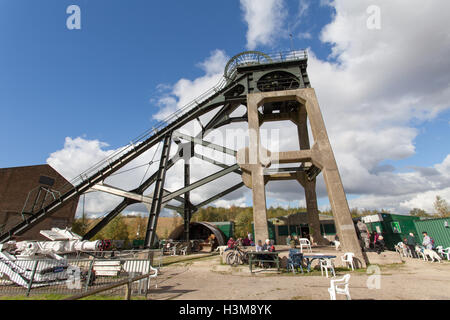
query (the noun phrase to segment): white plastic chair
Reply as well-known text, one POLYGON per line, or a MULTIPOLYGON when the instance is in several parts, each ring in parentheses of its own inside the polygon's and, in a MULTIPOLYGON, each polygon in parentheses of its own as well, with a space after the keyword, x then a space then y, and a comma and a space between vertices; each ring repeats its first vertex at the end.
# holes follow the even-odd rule
POLYGON ((348 252, 341 256, 342 261, 346 263, 346 264, 351 266, 352 271, 354 271, 354 266, 353 261, 354 257, 354 253, 350 252, 348 252))
POLYGON ((305 238, 300 238, 299 240, 300 248, 300 252, 304 253, 303 252, 303 246, 307 247, 309 250, 309 252, 312 252, 311 248, 311 244, 309 240, 305 238))
POLYGON ((333 262, 332 263, 331 259, 320 259, 320 263, 321 273, 323 277, 323 272, 325 271, 327 279, 328 277, 328 270, 329 268, 332 273, 334 278, 336 276, 335 273, 333 262))
POLYGON ((343 278, 330 281, 330 288, 328 288, 328 290, 330 294, 330 300, 336 300, 336 296, 337 294, 341 294, 346 296, 347 300, 351 300, 351 298, 349 290, 349 280, 351 276, 350 274, 346 274, 343 278))

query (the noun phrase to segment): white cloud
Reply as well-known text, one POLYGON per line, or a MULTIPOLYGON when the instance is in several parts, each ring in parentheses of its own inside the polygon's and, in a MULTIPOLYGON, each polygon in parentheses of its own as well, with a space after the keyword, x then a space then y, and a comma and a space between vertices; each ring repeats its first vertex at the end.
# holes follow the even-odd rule
POLYGON ((66 137, 63 149, 52 153, 47 160, 47 163, 55 169, 69 181, 92 166, 94 164, 106 158, 112 154, 115 150, 103 150, 110 145, 98 140, 87 140, 80 137, 74 138, 66 137))
MULTIPOLYGON (((380 165, 384 160, 400 160, 415 154, 414 140, 420 132, 411 125, 412 121, 419 122, 435 118, 443 110, 449 108, 450 94, 450 61, 444 57, 450 56, 450 23, 446 13, 450 8, 450 3, 430 1, 423 5, 421 1, 353 1, 337 0, 329 3, 337 11, 333 21, 322 30, 321 41, 332 44, 332 56, 337 62, 321 61, 311 52, 308 71, 313 86, 316 90, 345 187, 347 193, 360 194, 361 198, 350 201, 351 205, 369 208, 389 208, 403 212, 419 204, 429 208, 434 200, 432 195, 440 192, 445 193, 450 184, 445 172, 447 160, 429 169, 440 171, 440 176, 425 176, 420 168, 408 173, 396 173, 383 171, 380 165), (367 15, 366 10, 369 5, 380 5, 382 22, 381 30, 369 30, 366 26, 367 15)), ((324 189, 322 182, 319 186, 322 197, 324 189)))
POLYGON ((287 11, 282 0, 240 0, 241 9, 244 14, 244 21, 248 24, 247 39, 247 49, 254 50, 257 46, 262 45, 266 46, 273 45, 281 33, 284 21, 287 15, 287 11))
POLYGON ((157 104, 160 109, 161 110, 152 117, 157 120, 163 120, 173 113, 216 85, 222 77, 225 66, 229 59, 223 50, 214 50, 211 54, 205 61, 199 63, 198 65, 205 73, 204 75, 194 80, 190 80, 182 78, 172 86, 165 84, 157 87, 160 89, 170 90, 158 98, 157 104))
MULTIPOLYGON (((62 149, 52 153, 47 160, 47 163, 60 173, 63 177, 70 181, 81 173, 90 168, 94 165, 110 156, 118 150, 112 149, 107 149, 109 145, 98 140, 88 140, 84 138, 78 137, 74 139, 67 136, 62 149)), ((136 188, 143 179, 148 177, 159 167, 157 162, 152 163, 149 169, 148 165, 151 160, 157 161, 161 150, 155 146, 143 154, 142 156, 128 164, 111 176, 106 179, 104 183, 112 185, 125 190, 136 188), (153 156, 156 152, 156 157, 153 156)), ((106 213, 117 205, 123 199, 116 196, 99 192, 90 192, 86 194, 85 203, 85 211, 90 214, 97 215, 101 215, 106 213)), ((81 197, 78 208, 78 214, 82 213, 82 205, 83 197, 81 197)))
POLYGON ((298 34, 298 38, 301 39, 312 39, 312 34, 309 32, 302 32, 298 34))

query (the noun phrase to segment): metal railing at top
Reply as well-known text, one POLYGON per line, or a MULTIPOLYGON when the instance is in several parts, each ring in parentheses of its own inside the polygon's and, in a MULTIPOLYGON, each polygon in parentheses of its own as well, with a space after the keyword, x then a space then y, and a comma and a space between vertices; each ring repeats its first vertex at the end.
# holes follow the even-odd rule
POLYGON ((307 50, 293 50, 287 51, 273 52, 268 54, 262 53, 255 51, 250 51, 241 53, 233 57, 227 65, 224 74, 225 78, 230 79, 234 79, 236 75, 237 69, 238 67, 250 65, 260 65, 290 61, 305 60, 308 58, 307 50))
POLYGON ((299 60, 303 60, 308 58, 308 55, 307 50, 294 50, 290 51, 284 51, 267 54, 272 60, 272 62, 279 62, 288 61, 299 60))

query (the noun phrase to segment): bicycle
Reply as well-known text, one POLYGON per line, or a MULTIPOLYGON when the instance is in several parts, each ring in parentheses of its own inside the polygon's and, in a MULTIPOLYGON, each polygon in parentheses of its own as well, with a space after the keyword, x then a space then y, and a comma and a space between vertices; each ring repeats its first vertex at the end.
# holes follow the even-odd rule
POLYGON ((237 246, 233 248, 232 252, 228 253, 226 259, 226 263, 232 266, 235 266, 248 263, 249 259, 247 252, 243 251, 239 246, 237 246))

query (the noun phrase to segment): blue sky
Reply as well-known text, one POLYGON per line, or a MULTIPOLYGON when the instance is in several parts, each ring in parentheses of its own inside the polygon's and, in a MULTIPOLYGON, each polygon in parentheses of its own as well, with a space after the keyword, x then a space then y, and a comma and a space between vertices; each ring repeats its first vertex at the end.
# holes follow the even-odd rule
MULTIPOLYGON (((152 1, 58 0, 0 0, 0 147, 2 151, 0 167, 31 165, 45 163, 52 152, 63 149, 66 137, 106 142, 111 150, 125 144, 155 123, 152 117, 159 110, 155 102, 162 97, 158 85, 174 86, 181 78, 194 80, 203 76, 205 72, 198 66, 216 50, 221 50, 229 57, 249 48, 250 37, 248 31, 254 23, 244 15, 244 7, 250 1, 152 1), (73 3, 81 8, 81 30, 68 30, 66 26, 66 8, 73 3)), ((291 48, 289 33, 293 34, 293 47, 298 48, 309 48, 314 57, 309 71, 313 86, 317 86, 324 102, 325 120, 330 119, 339 112, 327 108, 330 100, 322 92, 328 87, 319 71, 332 68, 338 77, 340 73, 339 64, 346 66, 349 74, 355 75, 344 54, 355 54, 357 33, 352 48, 347 44, 354 40, 343 39, 345 33, 333 32, 341 12, 356 16, 364 13, 365 7, 355 9, 344 0, 335 2, 299 0, 295 1, 278 1, 282 6, 277 9, 282 19, 278 32, 267 41, 256 42, 256 49, 267 53, 291 48), (342 54, 330 56, 333 48, 342 54)), ((393 174, 415 172, 413 167, 432 167, 443 162, 449 152, 448 143, 450 116, 449 108, 441 107, 441 96, 433 100, 440 109, 431 116, 417 116, 408 108, 408 115, 391 121, 393 126, 407 136, 403 142, 407 150, 409 143, 415 147, 414 151, 389 154, 369 164, 361 164, 368 172, 385 165, 393 166, 393 174)), ((370 184, 352 180, 344 175, 343 181, 351 199, 384 195, 375 190, 358 191, 359 186, 370 184)), ((400 14, 402 8, 388 8, 388 1, 377 0, 385 11, 388 24, 390 15, 400 14)), ((290 203, 275 190, 267 203, 290 203)), ((410 201, 427 190, 411 191, 397 202, 410 201)), ((335 143, 339 159, 347 156, 338 136, 335 143)), ((374 123, 372 132, 376 135, 393 128, 374 123)), ((392 102, 397 103, 411 93, 406 91, 392 96, 392 102)), ((430 86, 429 91, 421 93, 423 97, 430 98, 432 93, 441 89, 430 86)), ((381 198, 367 207, 380 207, 385 199, 381 198)), ((320 204, 327 205, 322 183, 320 204)), ((391 41, 384 37, 373 36, 373 42, 391 41)), ((411 21, 405 21, 403 26, 396 25, 397 28, 412 26, 411 21)), ((388 75, 375 75, 384 81, 388 79, 388 75)), ((423 15, 431 17, 436 13, 424 11, 423 15)), ((361 201, 355 205, 363 206, 367 202, 361 201)), ((441 189, 448 189, 446 183, 441 189)))
MULTIPOLYGON (((121 146, 148 128, 155 108, 149 101, 157 94, 156 88, 159 83, 175 83, 180 77, 193 78, 199 76, 201 70, 195 66, 217 48, 224 49, 229 56, 245 50, 246 40, 246 27, 237 1, 128 1, 126 5, 121 1, 23 1, 0 0, 0 103, 2 124, 0 128, 0 148, 7 152, 0 159, 0 167, 28 165, 44 163, 50 153, 61 147, 66 136, 76 137, 81 136, 108 142, 113 147, 121 146), (81 8, 82 30, 67 30, 66 25, 66 8, 71 4, 77 4, 81 8)), ((285 49, 290 47, 289 40, 284 39, 275 47, 285 49)), ((294 45, 303 47, 312 44, 295 38, 294 45)), ((323 20, 330 19, 325 15, 323 20)))

